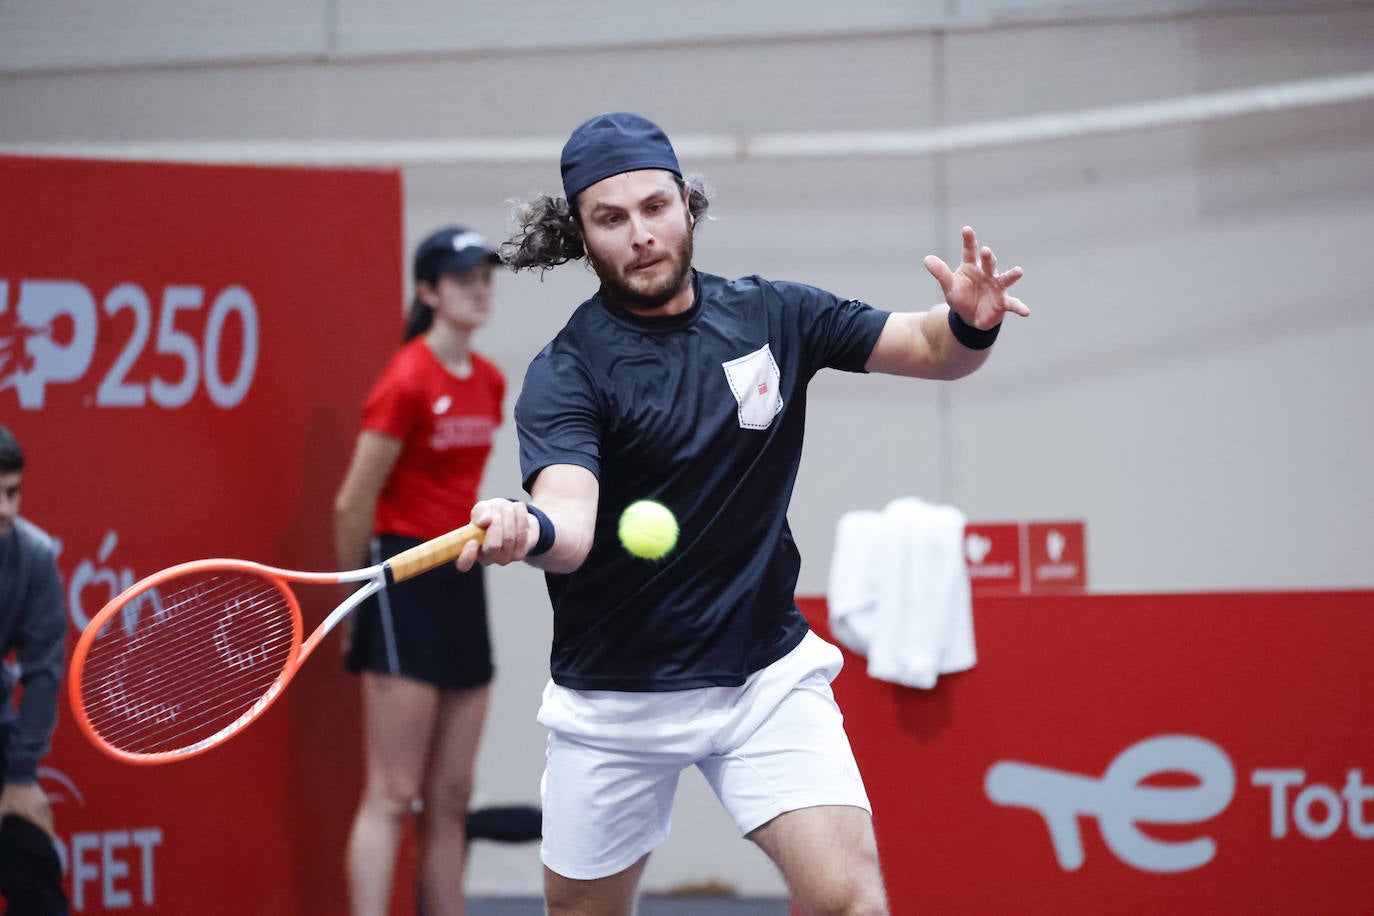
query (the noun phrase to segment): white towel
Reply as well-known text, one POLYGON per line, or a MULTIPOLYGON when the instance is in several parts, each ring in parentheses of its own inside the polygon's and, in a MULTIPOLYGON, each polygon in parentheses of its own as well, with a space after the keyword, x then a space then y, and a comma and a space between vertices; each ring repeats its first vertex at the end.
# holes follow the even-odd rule
POLYGON ((848 648, 867 657, 869 676, 916 687, 931 688, 939 674, 965 670, 976 664, 969 580, 963 552, 965 516, 955 507, 931 505, 917 498, 902 498, 889 503, 882 512, 863 510, 845 513, 838 522, 827 596, 832 633, 848 648))

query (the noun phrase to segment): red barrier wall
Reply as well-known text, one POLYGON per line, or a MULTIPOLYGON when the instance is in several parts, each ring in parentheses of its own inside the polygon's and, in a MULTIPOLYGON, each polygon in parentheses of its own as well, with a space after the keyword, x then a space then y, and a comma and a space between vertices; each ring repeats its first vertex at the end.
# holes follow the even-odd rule
MULTIPOLYGON (((68 590, 72 638, 107 599, 133 581, 170 563, 211 556, 241 557, 298 569, 333 569, 332 499, 352 447, 365 391, 398 343, 402 289, 400 176, 398 172, 224 167, 0 158, 0 416, 26 447, 24 514, 62 542, 59 566, 68 590)), ((338 646, 324 646, 264 719, 223 747, 184 763, 138 768, 101 757, 81 736, 65 707, 42 780, 51 794, 77 912, 243 913, 344 912, 343 847, 360 784, 356 684, 340 670, 338 646)), ((339 599, 331 588, 302 595, 309 628, 339 599)))
MULTIPOLYGON (((893 913, 1366 914, 1374 909, 1374 693, 1369 688, 1369 659, 1374 656, 1374 591, 1316 593, 980 597, 974 605, 979 664, 967 672, 943 676, 929 692, 869 679, 863 658, 850 654, 834 689, 871 796, 893 913)), ((821 635, 828 635, 824 599, 805 599, 802 608, 821 635)))

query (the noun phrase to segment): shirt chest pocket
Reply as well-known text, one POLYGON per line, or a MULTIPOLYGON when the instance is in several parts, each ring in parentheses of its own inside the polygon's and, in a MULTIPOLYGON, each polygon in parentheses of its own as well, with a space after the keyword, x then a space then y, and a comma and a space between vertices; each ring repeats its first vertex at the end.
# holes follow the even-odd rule
POLYGON ((761 349, 721 364, 738 405, 739 427, 747 429, 767 429, 783 407, 780 388, 780 372, 767 343, 761 349))

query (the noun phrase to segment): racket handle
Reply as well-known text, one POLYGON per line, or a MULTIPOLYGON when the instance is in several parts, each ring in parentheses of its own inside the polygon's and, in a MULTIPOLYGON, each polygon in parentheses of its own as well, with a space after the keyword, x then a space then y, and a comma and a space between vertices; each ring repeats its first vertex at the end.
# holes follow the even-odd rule
POLYGON ((403 581, 456 558, 469 541, 481 541, 485 530, 473 524, 469 524, 399 553, 388 559, 387 564, 392 582, 403 581))

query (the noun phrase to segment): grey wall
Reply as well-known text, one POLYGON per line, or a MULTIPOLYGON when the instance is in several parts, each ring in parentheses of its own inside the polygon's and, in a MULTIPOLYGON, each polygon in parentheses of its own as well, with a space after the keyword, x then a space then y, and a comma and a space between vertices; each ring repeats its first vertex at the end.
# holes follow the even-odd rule
MULTIPOLYGON (((944 152, 788 157, 682 157, 715 188, 714 220, 698 232, 698 264, 711 272, 800 279, 892 309, 928 307, 940 293, 919 262, 931 251, 953 260, 963 223, 1028 272, 1018 290, 1036 314, 1007 326, 994 358, 975 376, 952 385, 830 374, 813 385, 809 443, 790 515, 804 558, 801 592, 822 593, 838 514, 910 494, 958 505, 974 520, 1084 518, 1091 586, 1102 591, 1374 587, 1371 407, 1374 285, 1366 253, 1374 231, 1374 102, 1354 101, 944 152)), ((923 131, 1148 103, 1374 71, 1374 7, 1367 3, 1079 3, 862 0, 833 7, 754 0, 651 6, 619 0, 570 16, 567 4, 356 0, 245 0, 232 6, 193 0, 82 4, 69 0, 10 0, 0 5, 0 148, 159 150, 215 143, 215 157, 253 159, 256 143, 284 143, 304 161, 339 158, 342 141, 373 163, 397 140, 448 143, 446 156, 405 159, 406 247, 439 222, 458 218, 500 237, 511 199, 557 189, 556 147, 581 118, 606 109, 641 109, 678 136, 748 138, 783 132, 923 131), (452 153, 454 141, 524 139, 551 153, 483 162, 452 153)), ((536 799, 544 739, 532 717, 546 673, 549 615, 539 576, 525 568, 490 575, 500 673, 479 773, 479 801, 536 799)), ((650 888, 719 878, 757 895, 782 892, 761 854, 737 841, 698 777, 684 780, 672 838, 649 865, 650 888)), ((595 284, 579 265, 547 275, 500 278, 498 314, 479 342, 513 377, 595 284)), ((533 849, 477 849, 471 883, 478 893, 537 893, 540 872, 533 849)), ((493 495, 518 492, 514 434, 503 428, 486 488, 493 495)))

